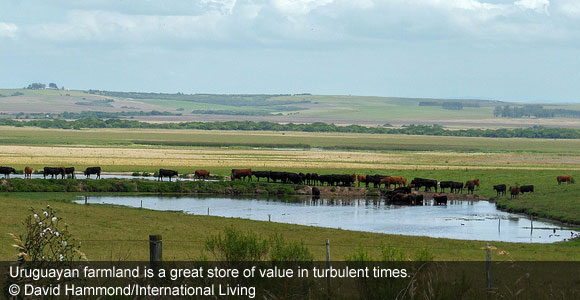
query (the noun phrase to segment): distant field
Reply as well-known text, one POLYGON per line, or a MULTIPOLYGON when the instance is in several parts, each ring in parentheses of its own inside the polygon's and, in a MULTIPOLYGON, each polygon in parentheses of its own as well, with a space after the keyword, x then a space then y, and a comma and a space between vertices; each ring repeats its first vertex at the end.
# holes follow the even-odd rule
MULTIPOLYGON (((485 100, 439 99, 426 99, 383 97, 316 95, 267 96, 262 95, 246 96, 248 103, 242 102, 243 105, 235 101, 235 95, 223 95, 224 99, 220 99, 220 95, 208 95, 209 99, 198 99, 206 96, 164 94, 165 96, 136 98, 91 94, 84 91, 52 90, 0 89, 0 113, 16 114, 20 112, 29 113, 48 113, 94 111, 114 112, 127 111, 131 112, 156 110, 183 114, 179 116, 139 116, 134 119, 155 122, 248 120, 286 123, 290 122, 303 123, 322 122, 340 124, 356 124, 378 126, 388 123, 397 126, 407 124, 437 124, 457 128, 483 127, 488 128, 512 127, 542 125, 556 127, 580 128, 580 119, 557 118, 553 119, 505 118, 495 118, 492 113, 496 105, 513 105, 513 103, 485 100), (452 110, 444 109, 440 106, 418 106, 422 102, 458 102, 466 104, 462 110, 452 110), (107 106, 78 105, 77 102, 98 100, 109 99, 115 100, 107 106), (192 110, 231 112, 233 115, 215 114, 192 114, 192 110), (268 105, 260 104, 260 101, 268 101, 268 105), (13 96, 16 92, 23 95, 13 96), (256 117, 255 113, 264 114, 256 117)), ((546 104, 545 108, 555 108, 580 110, 580 104, 546 104)))

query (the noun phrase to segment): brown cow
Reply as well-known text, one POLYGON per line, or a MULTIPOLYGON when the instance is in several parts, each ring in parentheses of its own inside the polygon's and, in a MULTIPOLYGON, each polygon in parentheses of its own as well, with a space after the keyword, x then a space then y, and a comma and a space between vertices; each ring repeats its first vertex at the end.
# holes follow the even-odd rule
POLYGON ((364 175, 357 175, 358 183, 358 187, 360 187, 361 182, 365 183, 366 185, 366 176, 364 175))
POLYGON ((557 180, 559 185, 563 182, 568 182, 566 183, 571 184, 572 179, 571 175, 565 175, 561 176, 557 176, 557 180))
POLYGON ((474 185, 475 186, 478 188, 480 188, 480 179, 471 179, 473 180, 468 180, 466 183, 466 184, 472 182, 474 185))
POLYGON ((249 181, 252 181, 252 170, 250 169, 232 169, 231 172, 231 181, 233 181, 236 179, 244 180, 242 179, 249 176, 249 181))
POLYGON ((516 186, 515 187, 511 186, 510 185, 510 189, 511 197, 512 199, 518 197, 520 193, 520 187, 516 186))
POLYGON ((25 178, 26 179, 30 179, 33 172, 33 169, 31 167, 27 166, 26 166, 24 170, 25 178))
POLYGON ((380 184, 385 184, 385 187, 390 188, 390 185, 394 185, 397 187, 401 187, 406 186, 407 179, 404 177, 391 176, 389 177, 382 178, 379 185, 380 187, 380 184))
POLYGON ((194 178, 206 179, 210 176, 210 172, 206 170, 196 170, 194 174, 194 178))

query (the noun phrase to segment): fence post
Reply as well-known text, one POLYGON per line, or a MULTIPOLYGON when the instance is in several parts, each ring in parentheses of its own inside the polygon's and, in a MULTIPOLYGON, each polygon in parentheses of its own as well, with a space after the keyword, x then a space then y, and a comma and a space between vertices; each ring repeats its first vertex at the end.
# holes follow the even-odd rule
MULTIPOLYGON (((329 239, 326 239, 326 243, 325 241, 326 247, 326 253, 327 267, 329 270, 331 266, 330 261, 330 246, 329 239)), ((328 272, 327 281, 328 291, 328 295, 330 298, 331 290, 331 283, 330 272, 328 272)))
POLYGON ((88 203, 88 196, 85 195, 84 198, 85 201, 84 202, 85 205, 89 204, 88 203))
POLYGON ((491 253, 490 244, 486 242, 486 285, 488 296, 489 297, 491 292, 492 284, 491 265, 491 253))
POLYGON ((162 259, 162 236, 160 235, 149 235, 150 253, 150 262, 153 268, 157 268, 157 263, 161 261, 162 259))

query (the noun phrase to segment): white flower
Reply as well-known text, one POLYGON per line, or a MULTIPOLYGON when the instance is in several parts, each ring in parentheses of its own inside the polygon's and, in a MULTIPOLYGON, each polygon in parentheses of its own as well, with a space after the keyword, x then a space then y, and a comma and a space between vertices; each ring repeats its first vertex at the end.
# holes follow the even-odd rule
POLYGON ((59 260, 62 261, 64 260, 64 256, 61 254, 60 253, 59 260))
POLYGON ((37 219, 39 219, 39 216, 36 214, 34 214, 34 218, 37 219))
POLYGON ((57 217, 53 217, 52 220, 52 222, 56 222, 57 221, 57 217))
POLYGON ((62 242, 63 246, 67 247, 65 246, 67 246, 67 242, 65 241, 62 242))
POLYGON ((48 216, 48 212, 46 211, 45 211, 42 213, 46 216, 48 216))
POLYGON ((60 234, 59 232, 54 232, 54 233, 57 237, 61 235, 60 234))
POLYGON ((43 226, 43 222, 41 222, 37 223, 41 226, 43 226))
POLYGON ((41 232, 40 235, 42 238, 44 236, 44 232, 41 232))

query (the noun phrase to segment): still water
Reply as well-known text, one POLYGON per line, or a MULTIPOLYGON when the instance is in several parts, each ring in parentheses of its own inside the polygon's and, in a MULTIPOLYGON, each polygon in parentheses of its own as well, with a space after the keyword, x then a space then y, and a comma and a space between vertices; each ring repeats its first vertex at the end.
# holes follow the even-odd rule
MULTIPOLYGON (((500 211, 495 208, 495 204, 487 201, 449 201, 448 206, 434 206, 429 201, 423 206, 404 206, 377 204, 377 199, 361 199, 347 200, 325 199, 314 200, 304 197, 296 197, 281 199, 260 199, 250 198, 189 196, 185 197, 150 196, 88 196, 87 201, 91 204, 111 204, 165 211, 182 211, 189 214, 208 215, 217 216, 276 222, 350 230, 382 233, 471 240, 517 242, 528 243, 550 243, 567 239, 580 233, 556 224, 534 220, 533 225, 529 218, 524 216, 500 211)), ((86 201, 79 200, 78 204, 86 201)))

